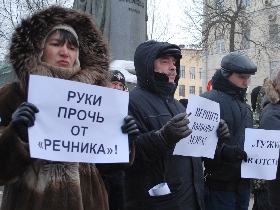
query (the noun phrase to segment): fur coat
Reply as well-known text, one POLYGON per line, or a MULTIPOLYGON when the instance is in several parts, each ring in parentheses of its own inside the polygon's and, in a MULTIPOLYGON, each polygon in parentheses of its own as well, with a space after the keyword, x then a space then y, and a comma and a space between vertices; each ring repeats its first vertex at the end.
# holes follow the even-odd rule
POLYGON ((127 164, 97 164, 56 162, 30 158, 29 147, 28 142, 23 141, 17 134, 11 122, 11 116, 21 103, 27 100, 28 79, 30 74, 35 74, 77 81, 85 83, 105 86, 107 84, 109 61, 109 54, 107 45, 103 40, 102 36, 91 17, 81 12, 56 6, 54 6, 42 11, 41 11, 26 19, 17 27, 12 37, 9 57, 17 76, 18 82, 10 83, 1 87, 0 94, 0 185, 4 185, 4 192, 2 202, 1 210, 36 209, 45 210, 63 210, 67 209, 76 210, 88 209, 95 210, 104 210, 108 208, 107 194, 100 174, 110 174, 126 167, 133 161, 134 152, 134 148, 131 148, 130 158, 131 162, 127 164), (74 75, 68 76, 66 68, 51 69, 56 68, 40 61, 41 45, 42 41, 51 29, 58 24, 67 24, 73 27, 77 33, 79 40, 79 58, 81 65, 79 70, 74 75), (57 74, 58 70, 63 73, 57 74))

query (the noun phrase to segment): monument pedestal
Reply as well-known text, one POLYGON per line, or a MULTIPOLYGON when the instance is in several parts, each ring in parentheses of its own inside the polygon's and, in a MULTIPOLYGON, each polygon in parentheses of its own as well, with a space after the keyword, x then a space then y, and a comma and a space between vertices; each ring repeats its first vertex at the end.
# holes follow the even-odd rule
POLYGON ((111 11, 110 34, 110 44, 112 55, 112 60, 128 60, 133 61, 135 51, 139 44, 146 41, 147 33, 147 13, 146 15, 147 7, 147 0, 132 1, 132 0, 117 0, 111 1, 111 11))
POLYGON ((104 36, 109 41, 112 60, 128 60, 133 61, 135 51, 138 45, 146 40, 147 36, 147 0, 75 0, 73 6, 74 9, 78 9, 89 13, 93 15, 95 20, 97 24, 100 28, 104 36))

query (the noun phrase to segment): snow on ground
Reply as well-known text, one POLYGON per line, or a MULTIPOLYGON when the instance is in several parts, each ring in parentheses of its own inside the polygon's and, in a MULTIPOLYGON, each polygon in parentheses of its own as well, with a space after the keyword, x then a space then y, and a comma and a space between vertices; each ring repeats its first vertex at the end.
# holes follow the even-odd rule
POLYGON ((136 75, 129 73, 132 71, 136 72, 135 71, 134 63, 133 61, 119 60, 114 60, 110 65, 110 70, 119 70, 124 75, 126 82, 135 83, 137 82, 136 75))

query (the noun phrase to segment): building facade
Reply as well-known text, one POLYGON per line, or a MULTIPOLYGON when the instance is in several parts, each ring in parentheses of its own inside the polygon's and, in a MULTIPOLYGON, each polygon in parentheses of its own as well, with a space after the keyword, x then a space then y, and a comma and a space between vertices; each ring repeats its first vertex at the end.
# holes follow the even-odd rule
POLYGON ((188 49, 184 48, 183 44, 181 47, 182 58, 180 61, 180 79, 175 93, 175 97, 177 100, 185 98, 188 99, 190 94, 199 95, 202 93, 202 50, 188 49))
MULTIPOLYGON (((209 12, 210 5, 207 9, 207 5, 204 6, 204 14, 209 14, 216 13, 218 18, 223 19, 226 14, 230 15, 235 24, 223 24, 223 20, 221 20, 221 25, 209 31, 207 45, 207 49, 203 48, 202 87, 202 91, 205 91, 208 83, 211 79, 215 72, 220 66, 221 58, 231 51, 238 51, 247 56, 257 65, 258 69, 256 75, 251 76, 248 92, 248 100, 252 90, 254 87, 263 85, 264 79, 272 75, 276 66, 280 64, 280 39, 279 34, 280 30, 279 26, 280 22, 280 0, 226 0, 213 0, 212 5, 215 10, 210 13, 209 12), (233 42, 230 30, 234 30, 234 40, 233 42)), ((202 24, 202 28, 205 32, 210 22, 206 15, 204 18, 204 24, 202 24)))

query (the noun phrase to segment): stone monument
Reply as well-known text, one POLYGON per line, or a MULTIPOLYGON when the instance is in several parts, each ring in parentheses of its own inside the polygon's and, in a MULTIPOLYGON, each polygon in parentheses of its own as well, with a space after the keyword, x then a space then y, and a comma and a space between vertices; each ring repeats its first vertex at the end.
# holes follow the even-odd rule
POLYGON ((100 28, 104 36, 109 42, 112 56, 112 60, 128 60, 133 61, 135 51, 138 45, 146 40, 147 34, 147 23, 146 25, 147 17, 147 0, 75 0, 73 7, 75 9, 79 9, 83 11, 87 12, 93 15, 96 22, 100 28))
POLYGON ((75 0, 73 5, 73 9, 76 9, 92 14, 103 35, 108 38, 109 37, 110 29, 110 20, 111 22, 110 15, 110 8, 111 10, 110 0, 75 0))

